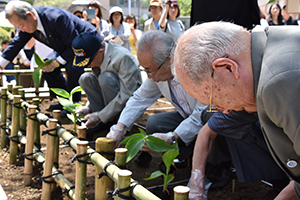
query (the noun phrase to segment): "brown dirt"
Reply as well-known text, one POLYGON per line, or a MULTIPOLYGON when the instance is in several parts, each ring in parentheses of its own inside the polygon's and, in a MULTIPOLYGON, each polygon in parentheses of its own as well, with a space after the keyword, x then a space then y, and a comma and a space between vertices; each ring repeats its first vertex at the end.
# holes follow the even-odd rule
MULTIPOLYGON (((9 164, 9 149, 6 148, 0 151, 0 183, 6 194, 8 199, 13 200, 23 199, 22 200, 40 199, 42 192, 42 185, 41 176, 43 171, 38 164, 34 169, 34 175, 32 179, 32 186, 24 186, 23 178, 24 168, 24 160, 21 156, 17 159, 17 163, 12 165, 9 164)), ((217 200, 221 199, 240 200, 248 200, 260 199, 270 187, 260 182, 240 183, 236 180, 234 173, 233 176, 233 181, 231 182, 224 188, 210 191, 208 195, 208 199, 217 200), (232 190, 232 183, 235 182, 235 190, 233 194, 232 190)), ((158 164, 161 160, 159 153, 151 152, 153 159, 148 168, 142 168, 137 165, 133 159, 126 167, 133 172, 133 179, 137 180, 145 187, 154 187, 163 183, 162 177, 149 181, 144 181, 143 179, 150 176, 150 174, 158 169, 158 164)), ((59 169, 70 182, 74 185, 75 175, 75 163, 69 163, 69 158, 75 154, 70 147, 60 148, 59 169)), ((86 199, 94 199, 94 165, 88 165, 87 170, 87 186, 86 199)), ((177 169, 175 179, 171 182, 179 182, 175 185, 186 185, 190 175, 190 166, 184 167, 186 168, 177 169)), ((52 192, 51 200, 71 199, 67 195, 62 193, 60 188, 58 188, 52 192)), ((149 116, 158 112, 166 111, 164 110, 157 111, 148 111, 138 120, 137 124, 145 125, 145 121, 149 116)), ((40 105, 42 112, 46 112, 45 110, 52 102, 45 100, 40 105)), ((156 102, 152 107, 156 108, 161 107, 168 107, 171 105, 161 102, 156 102)), ((42 147, 46 147, 46 136, 41 136, 41 141, 42 147)), ((68 130, 72 129, 72 124, 68 123, 63 123, 63 127, 68 130)), ((138 132, 137 128, 134 128, 130 133, 134 133, 138 132)), ((161 191, 158 189, 150 190, 158 195, 157 191, 161 191)), ((46 128, 41 124, 41 131, 46 130, 46 128)), ((63 143, 62 138, 59 143, 63 143)), ((81 102, 84 103, 85 99, 81 102)), ((163 199, 167 199, 164 196, 163 199)), ((174 187, 172 184, 171 188, 174 187)))

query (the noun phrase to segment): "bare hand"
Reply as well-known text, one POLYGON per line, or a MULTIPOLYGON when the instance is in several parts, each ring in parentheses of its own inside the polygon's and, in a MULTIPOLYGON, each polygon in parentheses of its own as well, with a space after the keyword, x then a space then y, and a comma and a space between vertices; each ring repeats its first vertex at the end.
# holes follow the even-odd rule
POLYGON ((56 69, 54 62, 51 62, 48 66, 44 66, 42 69, 43 72, 50 72, 54 71, 55 67, 56 69))

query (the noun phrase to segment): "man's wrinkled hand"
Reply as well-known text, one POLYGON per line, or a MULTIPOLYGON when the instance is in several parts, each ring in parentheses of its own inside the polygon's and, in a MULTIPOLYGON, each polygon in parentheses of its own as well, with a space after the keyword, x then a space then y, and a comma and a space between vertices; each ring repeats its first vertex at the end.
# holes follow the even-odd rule
POLYGON ((102 122, 101 121, 98 115, 98 112, 94 112, 85 116, 84 120, 86 120, 86 123, 84 125, 89 128, 92 128, 95 127, 98 123, 102 122))
POLYGON ((55 67, 56 69, 54 62, 52 61, 49 65, 42 67, 42 71, 45 72, 50 72, 54 71, 55 67))
POLYGON ((118 122, 118 124, 114 125, 110 128, 110 132, 105 136, 108 138, 110 138, 114 140, 114 148, 118 148, 117 147, 119 144, 123 139, 126 133, 126 131, 125 127, 121 126, 118 122))

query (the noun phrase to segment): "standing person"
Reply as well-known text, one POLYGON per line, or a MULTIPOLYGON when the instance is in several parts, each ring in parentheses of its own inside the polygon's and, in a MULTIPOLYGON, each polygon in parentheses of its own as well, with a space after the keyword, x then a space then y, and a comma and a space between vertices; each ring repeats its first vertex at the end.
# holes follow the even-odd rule
POLYGON ((87 129, 87 140, 93 140, 94 136, 106 127, 104 126, 117 119, 122 109, 124 108, 127 101, 133 93, 141 84, 141 78, 138 61, 134 57, 128 50, 118 45, 114 44, 109 41, 102 43, 102 40, 95 34, 88 31, 77 36, 74 40, 72 44, 73 49, 76 56, 74 60, 74 66, 91 67, 94 73, 86 73, 82 74, 79 80, 80 85, 86 93, 89 103, 87 106, 80 107, 76 112, 85 116, 86 123, 84 124, 90 129, 87 129))
MULTIPOLYGON (((100 38, 100 36, 95 27, 81 20, 73 14, 67 11, 58 8, 45 6, 37 7, 33 8, 29 3, 22 1, 10 1, 5 8, 6 17, 14 27, 20 30, 19 34, 15 37, 13 39, 0 59, 0 67, 3 68, 10 62, 32 37, 38 40, 54 50, 56 52, 54 57, 48 57, 54 61, 49 65, 42 68, 46 80, 50 88, 61 88, 66 90, 69 92, 75 87, 79 85, 78 80, 84 69, 79 68, 75 69, 72 64, 74 56, 71 46, 73 39, 82 32, 96 32, 100 38), (60 70, 61 67, 65 67, 68 78, 68 82, 63 76, 60 70)), ((81 98, 81 93, 76 93, 73 98, 74 102, 78 102, 81 98)), ((49 109, 57 109, 62 108, 61 104, 52 104, 49 109)), ((51 93, 51 97, 55 97, 55 93, 51 93)))
MULTIPOLYGON (((95 9, 95 18, 90 19, 90 23, 97 28, 103 39, 105 37, 108 31, 108 25, 107 21, 103 19, 102 10, 101 11, 101 6, 100 2, 96 0, 92 0, 87 6, 87 8, 91 8, 95 9)), ((83 17, 85 21, 88 21, 88 13, 84 10, 82 14, 82 18, 83 17)))
POLYGON ((104 33, 102 34, 107 35, 104 39, 105 41, 107 40, 120 45, 126 48, 130 51, 130 45, 128 39, 131 33, 129 24, 123 22, 123 11, 120 7, 116 6, 115 6, 111 8, 109 12, 110 14, 110 19, 109 17, 110 23, 108 26, 108 33, 104 33))
POLYGON ((201 102, 215 106, 220 112, 227 113, 233 110, 239 111, 244 110, 249 113, 257 111, 264 137, 270 152, 276 162, 291 178, 289 185, 283 189, 276 199, 295 199, 300 198, 300 135, 298 126, 300 121, 299 116, 300 109, 299 100, 300 81, 299 83, 300 70, 299 65, 300 31, 298 26, 270 26, 264 31, 255 31, 249 32, 240 26, 225 22, 210 22, 195 26, 184 33, 179 42, 175 51, 175 69, 178 79, 187 92, 201 102))
POLYGON ((294 18, 288 13, 287 13, 286 9, 286 5, 284 5, 282 11, 282 15, 286 26, 287 25, 298 25, 298 20, 294 18))
POLYGON ((138 42, 140 39, 142 35, 142 34, 141 30, 137 29, 138 22, 137 21, 134 14, 130 14, 126 16, 125 21, 125 22, 129 24, 131 32, 131 35, 129 36, 130 50, 132 54, 136 56, 137 54, 137 50, 136 50, 138 42))
POLYGON ((166 0, 166 6, 164 11, 161 17, 159 22, 160 26, 160 29, 168 34, 176 41, 179 35, 185 31, 185 28, 181 20, 177 19, 180 15, 180 9, 177 3, 177 1, 166 0))
POLYGON ((275 2, 275 3, 271 5, 269 11, 269 15, 267 21, 269 25, 269 26, 278 25, 284 25, 284 20, 282 14, 281 15, 282 11, 281 8, 278 2, 275 2))
POLYGON ((161 13, 163 9, 162 4, 162 0, 151 0, 149 4, 149 10, 152 16, 153 17, 145 21, 144 26, 144 31, 155 30, 160 30, 159 26, 159 22, 161 15, 161 13))

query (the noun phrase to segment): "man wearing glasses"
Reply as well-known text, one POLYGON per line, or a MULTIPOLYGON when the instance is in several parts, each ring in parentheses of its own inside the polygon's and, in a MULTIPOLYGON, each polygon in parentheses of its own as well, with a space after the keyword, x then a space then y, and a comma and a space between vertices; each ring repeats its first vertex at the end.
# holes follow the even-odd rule
POLYGON ((299 67, 300 59, 299 55, 300 31, 298 27, 269 27, 265 30, 248 32, 243 27, 226 22, 210 22, 195 26, 187 31, 180 39, 175 52, 175 69, 178 79, 187 92, 203 103, 212 103, 220 112, 227 113, 244 110, 249 113, 257 112, 261 124, 264 137, 273 158, 279 166, 291 179, 289 185, 274 199, 300 199, 300 150, 299 115, 300 111, 299 100, 299 80, 300 72, 299 67))
MULTIPOLYGON (((141 66, 144 68, 148 76, 141 86, 128 101, 124 109, 121 114, 117 124, 111 127, 111 130, 106 137, 113 138, 117 145, 123 138, 127 130, 130 130, 137 119, 142 116, 145 110, 154 103, 163 95, 168 101, 172 103, 176 110, 174 111, 156 114, 148 118, 146 126, 146 133, 162 139, 171 144, 174 142, 179 141, 179 147, 181 152, 183 148, 189 149, 189 154, 180 152, 180 155, 187 157, 192 154, 193 146, 192 144, 195 139, 198 132, 202 126, 202 123, 200 117, 202 110, 206 107, 198 102, 184 91, 177 79, 172 73, 170 64, 172 59, 171 50, 175 44, 173 39, 166 33, 158 31, 147 31, 142 37, 139 42, 137 56, 141 66)), ((149 150, 145 145, 141 150, 149 150)))

